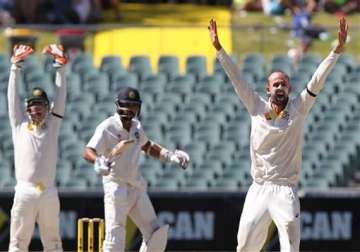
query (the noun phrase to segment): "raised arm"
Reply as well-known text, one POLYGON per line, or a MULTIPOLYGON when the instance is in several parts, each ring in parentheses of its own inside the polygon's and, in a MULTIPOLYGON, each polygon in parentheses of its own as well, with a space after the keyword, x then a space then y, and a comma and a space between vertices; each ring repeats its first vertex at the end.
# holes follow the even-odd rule
POLYGON ((214 47, 217 51, 217 57, 220 63, 224 69, 232 84, 237 94, 242 102, 246 107, 250 114, 255 113, 256 108, 256 104, 260 101, 260 97, 248 84, 243 78, 240 71, 236 65, 234 64, 229 56, 222 47, 219 40, 216 21, 213 19, 211 19, 208 27, 211 41, 214 47))
POLYGON ((12 65, 10 71, 9 81, 8 86, 8 101, 9 119, 12 128, 20 124, 25 118, 25 112, 23 108, 23 104, 19 96, 18 89, 20 75, 21 65, 25 58, 33 53, 33 49, 29 46, 23 45, 15 45, 13 49, 13 54, 11 58, 12 65))
POLYGON ((339 56, 344 50, 347 37, 347 33, 348 27, 345 18, 341 18, 339 21, 338 40, 337 46, 330 53, 321 63, 316 70, 311 79, 308 83, 306 89, 302 91, 299 97, 304 106, 305 112, 308 112, 314 102, 314 98, 318 95, 324 84, 327 77, 333 68, 336 63, 339 56))
POLYGON ((65 75, 64 67, 58 67, 56 70, 56 76, 55 81, 56 89, 56 96, 54 101, 54 105, 51 113, 62 116, 64 115, 66 99, 66 95, 67 85, 65 75))
POLYGON ((55 83, 56 87, 56 96, 54 101, 54 105, 52 109, 52 114, 57 117, 62 118, 64 114, 65 109, 66 97, 67 86, 65 74, 65 64, 68 62, 64 54, 64 50, 62 45, 57 45, 53 44, 44 48, 43 51, 44 54, 48 54, 54 57, 54 66, 56 69, 55 83))

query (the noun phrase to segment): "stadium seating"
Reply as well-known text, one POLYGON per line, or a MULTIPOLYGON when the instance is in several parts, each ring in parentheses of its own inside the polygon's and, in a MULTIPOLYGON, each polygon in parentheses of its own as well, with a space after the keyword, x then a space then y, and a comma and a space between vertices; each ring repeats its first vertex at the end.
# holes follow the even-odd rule
MULTIPOLYGON (((121 86, 130 86, 139 88, 143 102, 141 120, 145 131, 148 137, 170 149, 181 148, 189 153, 192 161, 189 168, 185 171, 176 166, 163 164, 151 158, 141 157, 140 169, 150 188, 168 190, 194 189, 198 190, 221 189, 235 190, 251 185, 249 149, 250 117, 234 90, 218 61, 214 60, 215 64, 213 73, 208 73, 206 58, 200 55, 194 55, 187 58, 185 73, 179 73, 179 59, 174 55, 164 55, 159 58, 157 72, 153 72, 148 56, 133 56, 127 69, 123 66, 121 58, 117 56, 108 56, 103 58, 98 68, 93 66, 91 54, 80 54, 71 61, 67 70, 68 91, 66 111, 59 139, 59 159, 57 171, 57 186, 83 190, 90 187, 101 187, 101 180, 94 172, 91 166, 82 159, 83 148, 93 134, 97 124, 115 112, 115 94, 121 86)), ((351 56, 345 54, 340 58, 311 111, 305 125, 303 155, 303 165, 300 186, 323 188, 335 186, 346 186, 360 161, 357 157, 360 150, 360 89, 358 84, 360 79, 360 67, 351 56)), ((243 78, 261 95, 265 96, 266 73, 270 70, 281 70, 289 74, 294 94, 301 92, 310 78, 321 58, 317 55, 309 54, 304 57, 296 69, 285 55, 275 55, 268 64, 261 54, 254 53, 245 56, 242 62, 243 78)), ((0 102, 0 188, 13 186, 15 182, 13 168, 13 150, 7 110, 6 85, 9 73, 9 63, 0 55, 0 102)), ((55 96, 55 88, 48 84, 53 81, 54 75, 49 58, 45 58, 43 65, 38 64, 38 57, 31 57, 24 63, 22 83, 18 87, 23 99, 33 86, 38 85, 45 88, 51 98, 55 96)))
POLYGON ((200 80, 207 75, 207 61, 205 56, 194 55, 192 56, 187 57, 186 62, 186 70, 187 74, 192 74, 197 78, 195 79, 200 80))
POLYGON ((175 56, 168 55, 164 55, 159 57, 158 65, 158 69, 159 73, 164 73, 169 81, 174 79, 175 77, 179 75, 179 59, 175 56))
POLYGON ((150 60, 148 56, 144 55, 141 55, 137 56, 132 56, 130 60, 129 67, 129 71, 134 73, 138 76, 139 80, 144 80, 144 79, 152 74, 152 68, 151 70, 150 60))

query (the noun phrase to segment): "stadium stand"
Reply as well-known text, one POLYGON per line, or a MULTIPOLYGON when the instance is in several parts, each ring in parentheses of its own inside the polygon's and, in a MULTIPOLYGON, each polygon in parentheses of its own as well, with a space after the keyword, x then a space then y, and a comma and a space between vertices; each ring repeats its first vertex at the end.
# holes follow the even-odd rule
MULTIPOLYGON (((59 145, 60 157, 57 172, 57 186, 81 189, 101 186, 101 179, 94 172, 89 164, 82 160, 82 150, 93 133, 97 124, 115 111, 114 94, 119 87, 129 85, 140 89, 143 101, 141 118, 144 129, 149 137, 169 148, 184 148, 191 156, 192 162, 188 170, 184 171, 175 167, 162 164, 158 161, 144 157, 141 162, 141 169, 151 188, 160 188, 168 190, 188 189, 192 188, 201 190, 218 189, 235 189, 248 186, 251 182, 249 151, 250 118, 216 60, 213 74, 207 72, 206 58, 198 55, 187 57, 185 74, 179 74, 179 59, 172 55, 161 56, 158 61, 158 73, 152 71, 148 56, 133 56, 127 70, 123 65, 120 57, 110 56, 104 57, 98 69, 92 63, 92 56, 88 54, 80 54, 71 62, 67 72, 68 86, 68 100, 64 122, 61 129, 59 145)), ((360 79, 360 67, 350 55, 343 55, 340 59, 312 110, 306 123, 303 153, 303 170, 299 186, 323 188, 350 185, 359 175, 357 167, 360 148, 360 89, 358 83, 360 79)), ((242 63, 244 79, 263 95, 267 70, 282 70, 290 75, 294 93, 300 92, 315 70, 320 60, 318 55, 309 54, 300 61, 298 68, 293 67, 285 55, 274 55, 267 68, 265 58, 260 54, 250 54, 245 56, 242 63)), ((0 67, 0 151, 0 187, 11 187, 15 183, 13 171, 13 152, 10 129, 7 115, 6 92, 9 64, 6 60, 0 60, 0 67)), ((43 64, 38 64, 37 57, 30 57, 25 63, 20 91, 23 98, 33 85, 42 85, 52 98, 55 90, 48 84, 54 79, 54 73, 49 70, 49 61, 45 58, 43 64)), ((4 59, 6 55, 0 55, 0 59, 4 59)))

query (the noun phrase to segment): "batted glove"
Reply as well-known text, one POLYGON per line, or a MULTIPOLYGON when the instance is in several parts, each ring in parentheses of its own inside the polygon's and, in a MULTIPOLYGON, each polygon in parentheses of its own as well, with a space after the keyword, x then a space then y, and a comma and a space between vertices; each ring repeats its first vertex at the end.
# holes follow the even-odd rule
POLYGON ((185 151, 180 150, 176 150, 173 152, 169 152, 169 154, 168 158, 169 162, 180 164, 181 168, 186 169, 190 161, 190 157, 189 156, 185 151))
POLYGON ((109 175, 112 167, 113 167, 114 163, 115 162, 109 162, 109 160, 104 156, 102 155, 97 157, 94 163, 94 169, 96 173, 100 175, 105 176, 109 175))
POLYGON ((13 49, 13 53, 11 59, 11 63, 16 65, 19 66, 25 59, 26 58, 34 52, 34 51, 30 46, 24 45, 15 45, 13 49))
POLYGON ((51 55, 54 59, 55 63, 54 64, 55 67, 60 67, 66 64, 67 64, 68 61, 65 55, 63 46, 61 45, 52 44, 50 45, 45 47, 42 52, 43 54, 47 54, 51 55))

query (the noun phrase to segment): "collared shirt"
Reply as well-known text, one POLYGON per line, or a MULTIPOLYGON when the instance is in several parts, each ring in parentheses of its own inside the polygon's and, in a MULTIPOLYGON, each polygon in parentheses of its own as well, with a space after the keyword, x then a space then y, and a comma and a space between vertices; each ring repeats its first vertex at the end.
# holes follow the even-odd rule
POLYGON ((225 71, 232 83, 238 96, 247 109, 251 117, 250 156, 251 154, 251 174, 255 182, 262 184, 267 181, 279 184, 297 184, 300 176, 302 160, 303 131, 305 120, 309 111, 314 103, 316 94, 318 94, 322 87, 327 76, 335 64, 339 55, 332 52, 319 66, 304 90, 294 98, 290 99, 285 110, 277 116, 272 111, 270 102, 264 99, 245 82, 237 68, 223 49, 217 52, 217 56, 225 71))
POLYGON ((121 141, 132 139, 136 141, 123 153, 114 159, 115 164, 112 168, 111 172, 109 176, 104 176, 104 181, 110 180, 113 181, 125 182, 134 186, 143 188, 146 187, 145 181, 141 175, 138 164, 143 145, 145 145, 148 140, 139 120, 133 119, 130 130, 128 131, 124 128, 119 116, 116 112, 114 115, 106 119, 101 123, 97 127, 94 134, 87 145, 87 147, 95 149, 98 155, 108 156, 114 146, 121 141))
POLYGON ((55 83, 57 90, 54 104, 45 120, 43 127, 33 127, 18 95, 18 80, 20 76, 20 68, 15 65, 12 65, 10 73, 8 88, 8 96, 9 118, 12 131, 12 136, 14 147, 15 175, 17 182, 25 182, 44 187, 55 186, 56 167, 58 150, 58 139, 61 123, 61 117, 64 113, 66 97, 66 81, 63 67, 57 69, 55 83))

